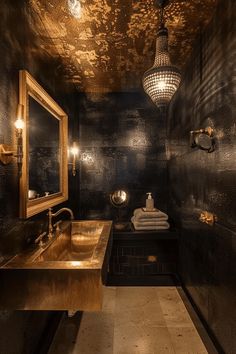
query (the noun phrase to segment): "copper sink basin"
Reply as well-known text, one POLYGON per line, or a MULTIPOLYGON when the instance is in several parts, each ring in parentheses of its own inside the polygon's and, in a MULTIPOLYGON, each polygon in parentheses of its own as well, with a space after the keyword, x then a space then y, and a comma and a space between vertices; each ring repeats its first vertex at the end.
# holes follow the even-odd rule
POLYGON ((0 301, 0 310, 6 309, 13 310, 90 310, 92 311, 101 309, 102 303, 102 284, 105 280, 111 246, 111 221, 94 221, 82 221, 62 222, 61 231, 56 233, 56 235, 42 246, 15 256, 0 268, 0 280, 1 284, 0 301))

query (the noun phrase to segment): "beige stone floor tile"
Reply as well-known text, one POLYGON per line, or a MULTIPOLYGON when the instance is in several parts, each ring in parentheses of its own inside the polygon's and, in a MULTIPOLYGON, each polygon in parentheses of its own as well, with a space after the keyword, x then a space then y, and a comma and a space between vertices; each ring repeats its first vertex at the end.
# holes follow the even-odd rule
POLYGON ((102 312, 107 313, 114 313, 115 309, 116 299, 116 287, 105 287, 104 285, 103 290, 103 299, 102 312))
POLYGON ((163 314, 167 327, 186 327, 195 328, 185 306, 176 288, 174 287, 156 287, 156 291, 158 298, 163 314))
POLYGON ((127 307, 126 311, 116 311, 115 314, 115 325, 118 326, 125 325, 134 326, 138 325, 143 326, 162 327, 166 327, 166 323, 162 313, 158 304, 146 304, 145 306, 130 309, 127 307))
POLYGON ((157 297, 155 287, 117 287, 116 294, 116 308, 119 307, 119 310, 126 310, 128 306, 130 309, 139 307, 144 305, 150 302, 156 301, 157 297))
POLYGON ((104 298, 102 311, 98 312, 84 312, 79 329, 79 316, 69 319, 65 317, 61 324, 49 354, 165 354, 206 354, 207 352, 176 288, 171 287, 104 287, 104 298))
POLYGON ((115 313, 115 325, 123 325, 136 326, 137 324, 141 326, 150 326, 154 327, 160 326, 165 327, 166 323, 162 313, 162 311, 156 295, 155 288, 139 288, 131 287, 127 290, 121 288, 117 289, 117 293, 115 313))
POLYGON ((94 312, 88 312, 83 314, 80 328, 74 347, 72 354, 113 354, 113 347, 114 325, 114 319, 112 313, 94 312))
POLYGON ((141 326, 164 327, 166 327, 166 323, 164 318, 159 304, 157 303, 147 303, 142 306, 129 308, 128 305, 126 309, 127 310, 120 310, 116 309, 115 314, 115 325, 124 325, 128 324, 130 326, 136 326, 137 324, 141 326))
POLYGON ((198 333, 195 328, 181 328, 171 327, 173 328, 168 328, 174 348, 176 354, 207 354, 208 352, 205 347, 198 333))
POLYGON ((113 354, 175 354, 171 340, 171 338, 167 328, 162 327, 130 326, 124 325, 122 326, 115 326, 114 337, 114 349, 113 354))

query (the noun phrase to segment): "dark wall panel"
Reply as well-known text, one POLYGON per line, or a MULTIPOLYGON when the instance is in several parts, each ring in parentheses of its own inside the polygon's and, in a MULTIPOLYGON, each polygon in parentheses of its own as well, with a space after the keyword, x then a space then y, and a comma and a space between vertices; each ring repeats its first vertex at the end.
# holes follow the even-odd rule
MULTIPOLYGON (((21 0, 11 0, 7 1, 1 1, 0 12, 0 97, 0 143, 11 144, 16 148, 16 141, 14 125, 18 100, 19 69, 27 69, 35 78, 69 114, 73 117, 73 95, 69 94, 69 88, 64 85, 57 74, 57 68, 61 65, 60 60, 51 58, 43 49, 42 43, 39 42, 37 34, 34 30, 34 24, 27 1, 21 0)), ((5 166, 0 163, 0 264, 7 258, 26 248, 47 225, 45 213, 25 221, 19 219, 19 201, 18 178, 16 160, 12 164, 5 166)), ((41 335, 52 315, 50 312, 33 313, 29 311, 23 312, 0 312, 0 330, 1 334, 0 345, 0 353, 20 354, 34 353, 41 335)))
POLYGON ((168 125, 168 154, 169 160, 168 165, 170 184, 170 200, 169 209, 172 216, 182 228, 181 245, 180 251, 182 280, 215 337, 225 353, 236 353, 235 339, 236 315, 235 309, 236 301, 236 250, 235 246, 236 234, 236 138, 235 129, 236 113, 236 3, 232 0, 220 2, 212 21, 206 30, 199 37, 185 73, 181 88, 176 95, 170 107, 168 125), (216 151, 210 154, 204 151, 190 148, 189 141, 189 131, 212 126, 216 140, 216 151), (199 218, 200 214, 204 209, 216 214, 219 222, 213 227, 200 223, 199 218))
POLYGON ((80 214, 82 218, 91 218, 95 217, 108 218, 113 217, 114 212, 109 202, 109 193, 118 188, 124 188, 130 192, 130 201, 128 206, 123 212, 123 218, 129 219, 134 209, 145 205, 146 193, 152 191, 157 206, 164 211, 167 207, 167 170, 166 147, 166 123, 165 119, 152 103, 148 100, 142 92, 130 93, 92 94, 79 96, 80 137, 81 157, 80 170, 81 174, 80 195, 80 214))
MULTIPOLYGON (((14 125, 18 101, 19 70, 26 69, 61 106, 69 114, 69 126, 73 127, 72 123, 75 106, 72 88, 60 81, 60 77, 57 73, 58 68, 61 64, 59 59, 50 57, 43 49, 43 45, 39 40, 37 35, 34 31, 34 24, 32 15, 26 1, 22 0, 17 1, 11 0, 2 4, 0 10, 1 19, 0 28, 0 50, 2 54, 0 58, 0 143, 11 144, 16 150, 16 141, 14 125), (20 23, 19 28, 15 29, 16 23, 20 23)), ((14 254, 27 246, 45 226, 45 214, 27 221, 19 220, 19 201, 18 178, 16 158, 12 164, 5 166, 0 163, 0 259, 9 255, 14 254)))

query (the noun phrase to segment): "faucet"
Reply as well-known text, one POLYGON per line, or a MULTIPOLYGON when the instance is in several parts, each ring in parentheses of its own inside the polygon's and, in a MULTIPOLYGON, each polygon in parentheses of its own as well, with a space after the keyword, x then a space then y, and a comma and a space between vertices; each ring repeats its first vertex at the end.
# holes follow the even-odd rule
POLYGON ((52 212, 52 208, 49 208, 48 211, 48 227, 49 231, 48 236, 50 238, 52 238, 53 234, 53 230, 52 219, 53 217, 57 217, 60 214, 65 211, 69 212, 70 216, 70 220, 72 220, 74 219, 74 215, 71 209, 67 208, 62 208, 58 210, 58 211, 54 213, 52 212))

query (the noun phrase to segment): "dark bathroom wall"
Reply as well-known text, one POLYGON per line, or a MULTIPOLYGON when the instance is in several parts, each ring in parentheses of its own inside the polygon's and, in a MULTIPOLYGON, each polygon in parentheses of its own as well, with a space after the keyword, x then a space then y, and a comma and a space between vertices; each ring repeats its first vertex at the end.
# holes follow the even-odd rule
MULTIPOLYGON (((72 92, 73 88, 62 82, 58 73, 58 69, 61 64, 60 59, 50 57, 47 52, 43 50, 43 43, 40 42, 37 34, 34 30, 34 17, 31 12, 27 1, 23 0, 16 1, 12 0, 1 3, 0 11, 1 18, 0 29, 0 50, 1 54, 0 61, 0 143, 10 144, 16 149, 16 141, 14 125, 18 100, 19 69, 27 69, 30 73, 62 107, 69 114, 69 122, 73 122, 74 106, 74 96, 72 92)), ((0 258, 9 254, 11 255, 25 247, 32 240, 43 225, 35 222, 33 218, 25 222, 19 220, 19 203, 18 178, 16 160, 12 164, 5 166, 0 163, 0 258)))
MULTIPOLYGON (((73 95, 69 92, 70 88, 65 86, 60 80, 57 69, 60 64, 59 58, 53 59, 42 49, 43 47, 34 31, 34 20, 30 12, 27 0, 10 0, 1 2, 0 11, 0 108, 0 143, 16 145, 14 125, 18 100, 18 73, 20 69, 27 69, 35 78, 61 105, 69 115, 73 117, 73 95)), ((12 164, 5 166, 0 163, 0 264, 6 258, 27 247, 46 225, 46 217, 45 212, 36 218, 32 218, 26 221, 19 220, 19 202, 18 179, 16 160, 12 164)), ((51 312, 40 312, 36 313, 28 311, 24 312, 0 312, 0 353, 22 354, 33 353, 46 326, 53 316, 51 312)))
POLYGON ((236 132, 235 128, 236 120, 236 4, 234 0, 220 2, 212 21, 208 27, 198 39, 186 70, 181 88, 178 92, 170 108, 168 128, 169 145, 168 152, 170 160, 168 164, 170 180, 170 201, 169 209, 172 216, 182 227, 181 246, 180 250, 181 258, 181 277, 186 288, 221 347, 222 352, 229 354, 236 353, 236 202, 236 132), (189 143, 189 131, 212 126, 216 140, 216 151, 211 154, 197 148, 191 149, 189 143), (213 227, 203 224, 199 220, 200 212, 205 210, 214 213, 218 216, 218 222, 213 227))
POLYGON ((80 176, 80 218, 116 218, 116 212, 109 202, 109 194, 116 189, 125 188, 130 194, 130 200, 128 206, 120 212, 123 219, 128 220, 135 208, 145 205, 146 193, 152 192, 157 206, 165 211, 167 207, 166 132, 166 122, 162 114, 149 100, 142 91, 134 93, 120 93, 79 95, 78 100, 80 127, 80 133, 79 140, 81 149, 80 176))

